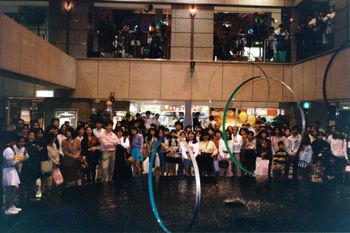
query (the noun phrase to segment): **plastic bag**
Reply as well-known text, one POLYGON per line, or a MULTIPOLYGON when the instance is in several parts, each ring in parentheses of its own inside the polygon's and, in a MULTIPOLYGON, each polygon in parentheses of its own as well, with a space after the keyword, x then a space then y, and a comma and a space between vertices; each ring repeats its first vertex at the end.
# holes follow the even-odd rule
POLYGON ((54 170, 52 174, 52 177, 54 181, 56 184, 57 185, 58 185, 62 184, 64 180, 63 181, 63 177, 59 169, 57 168, 55 169, 54 170))
POLYGON ((256 168, 254 172, 255 175, 264 176, 268 176, 269 164, 269 160, 263 160, 261 157, 257 157, 256 160, 256 168))

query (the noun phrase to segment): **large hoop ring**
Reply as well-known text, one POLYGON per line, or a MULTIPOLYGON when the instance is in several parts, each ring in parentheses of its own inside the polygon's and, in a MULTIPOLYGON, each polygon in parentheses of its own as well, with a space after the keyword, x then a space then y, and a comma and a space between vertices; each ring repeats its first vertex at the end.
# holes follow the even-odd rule
MULTIPOLYGON (((232 101, 233 97, 237 94, 240 89, 249 83, 255 80, 255 81, 260 80, 269 80, 274 81, 279 83, 286 88, 291 92, 295 100, 296 100, 298 109, 299 109, 302 120, 302 135, 304 135, 306 126, 305 114, 301 106, 300 102, 292 88, 284 82, 278 79, 273 77, 255 76, 241 83, 231 94, 226 104, 223 117, 223 130, 225 130, 226 121, 227 113, 232 101)), ((257 176, 255 174, 250 171, 249 171, 242 166, 242 164, 237 161, 234 156, 228 144, 227 138, 225 133, 223 133, 223 137, 225 144, 227 150, 232 160, 239 169, 253 176, 257 176)), ((299 150, 300 149, 300 145, 298 149, 299 150)))
POLYGON ((337 49, 335 50, 327 64, 325 72, 323 78, 323 87, 322 85, 323 97, 324 101, 327 106, 329 112, 330 103, 329 105, 329 100, 327 94, 327 84, 328 74, 332 64, 333 64, 334 60, 339 53, 345 49, 350 47, 350 41, 347 41, 341 46, 337 49))
MULTIPOLYGON (((158 223, 164 232, 168 233, 172 233, 171 232, 167 227, 161 218, 158 212, 157 205, 156 207, 153 191, 153 184, 152 167, 155 160, 156 152, 161 143, 161 140, 158 140, 153 149, 152 152, 150 159, 149 167, 148 180, 148 186, 149 196, 153 213, 158 223)), ((201 188, 199 170, 198 165, 196 161, 196 159, 192 151, 186 141, 183 140, 182 142, 185 146, 188 151, 189 151, 192 162, 194 169, 195 174, 196 188, 195 205, 193 210, 192 217, 191 221, 187 227, 186 226, 185 232, 189 232, 192 227, 194 224, 197 217, 200 205, 201 195, 201 188)))

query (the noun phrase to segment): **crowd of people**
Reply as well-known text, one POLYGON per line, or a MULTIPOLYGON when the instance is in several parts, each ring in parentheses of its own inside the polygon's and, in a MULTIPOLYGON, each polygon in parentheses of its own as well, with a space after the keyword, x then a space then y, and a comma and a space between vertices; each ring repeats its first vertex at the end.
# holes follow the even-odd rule
POLYGON ((98 29, 100 53, 96 54, 90 54, 90 56, 107 56, 107 53, 112 53, 111 55, 116 58, 162 58, 166 59, 169 58, 169 54, 170 38, 168 30, 168 22, 165 20, 157 20, 155 24, 150 25, 132 24, 124 23, 117 27, 113 22, 106 20, 99 23, 98 29))
POLYGON ((295 35, 296 42, 297 48, 297 60, 303 59, 331 49, 334 45, 334 28, 335 10, 333 6, 329 8, 328 12, 316 11, 313 16, 309 16, 305 21, 300 23, 297 27, 295 35))
POLYGON ((144 115, 136 114, 134 119, 129 113, 125 118, 114 125, 112 121, 103 122, 97 119, 92 124, 79 122, 74 130, 68 122, 59 126, 59 119, 52 119, 51 123, 43 130, 35 119, 28 125, 21 119, 6 129, 1 138, 3 146, 2 155, 2 183, 4 190, 5 215, 14 215, 22 210, 15 206, 16 195, 20 196, 19 200, 23 202, 44 199, 61 187, 71 187, 115 180, 123 180, 142 175, 149 172, 158 176, 194 176, 191 154, 196 158, 201 176, 209 176, 232 177, 249 176, 253 173, 274 178, 308 180, 318 183, 327 182, 343 182, 347 168, 349 148, 349 137, 333 125, 328 132, 316 127, 307 127, 305 136, 300 134, 300 129, 296 126, 291 129, 286 124, 274 128, 263 118, 258 118, 254 125, 230 126, 223 131, 212 115, 207 122, 200 122, 199 113, 195 114, 191 125, 184 127, 182 121, 176 121, 173 130, 160 125, 159 115, 147 111, 144 115), (232 161, 229 152, 230 150, 235 159, 243 165, 245 171, 241 171, 232 161), (149 157, 155 149, 156 158, 149 171, 149 157), (229 148, 225 144, 222 134, 226 136, 229 148), (154 148, 159 140, 159 146, 154 148))

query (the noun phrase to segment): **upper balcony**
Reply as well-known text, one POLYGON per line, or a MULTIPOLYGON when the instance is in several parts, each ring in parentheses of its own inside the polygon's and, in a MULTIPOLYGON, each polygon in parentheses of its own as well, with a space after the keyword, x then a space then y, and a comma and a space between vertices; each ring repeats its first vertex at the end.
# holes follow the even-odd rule
MULTIPOLYGON (((111 1, 43 1, 39 7, 46 10, 46 19, 40 19, 36 31, 54 45, 74 57, 81 58, 93 57, 123 59, 163 59, 177 61, 187 61, 191 60, 202 61, 275 62, 289 63, 299 61, 332 50, 335 45, 340 45, 344 40, 344 31, 347 21, 345 16, 346 6, 342 1, 259 1, 240 1, 236 0, 209 1, 205 0, 196 1, 194 6, 186 2, 167 0, 146 2, 141 0, 125 2, 117 0, 111 1)), ((28 22, 24 6, 18 3, 16 9, 7 14, 31 29, 35 30, 35 21, 28 22)), ((3 5, 0 1, 0 9, 6 10, 3 5)))

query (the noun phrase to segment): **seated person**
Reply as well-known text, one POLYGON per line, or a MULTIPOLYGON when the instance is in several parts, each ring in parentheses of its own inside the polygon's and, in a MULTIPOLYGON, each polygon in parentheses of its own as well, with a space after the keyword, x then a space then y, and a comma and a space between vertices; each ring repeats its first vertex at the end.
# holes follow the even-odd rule
POLYGON ((322 165, 321 159, 316 162, 316 164, 312 165, 312 170, 311 181, 314 183, 323 183, 324 176, 325 170, 325 169, 322 165))

